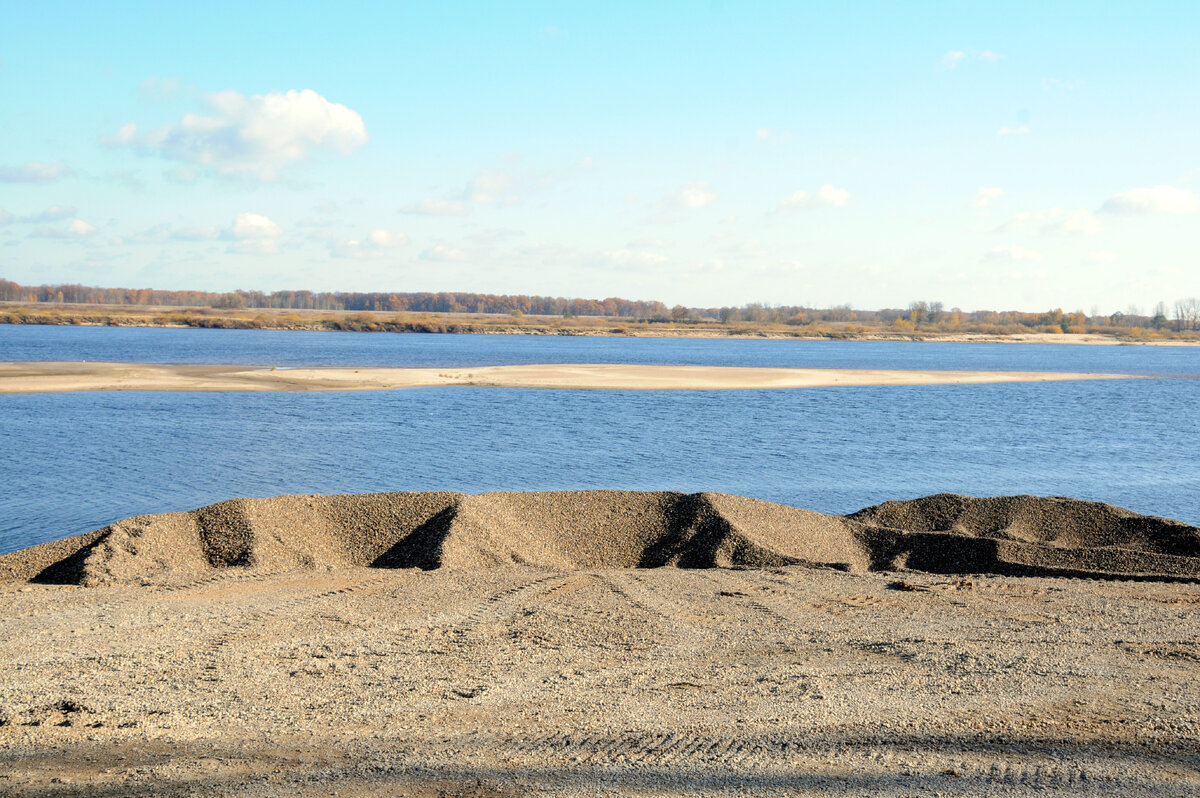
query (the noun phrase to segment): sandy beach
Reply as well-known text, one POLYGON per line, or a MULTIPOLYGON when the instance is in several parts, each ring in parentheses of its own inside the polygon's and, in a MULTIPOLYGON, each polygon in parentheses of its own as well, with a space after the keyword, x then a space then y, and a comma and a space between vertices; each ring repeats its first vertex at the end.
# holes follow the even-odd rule
POLYGON ((439 369, 373 368, 248 368, 244 366, 147 364, 90 362, 0 362, 0 393, 31 393, 89 391, 331 391, 384 390, 437 386, 466 386, 565 389, 656 390, 718 390, 804 388, 842 386, 935 385, 1133 378, 1128 375, 1054 372, 768 368, 603 364, 548 364, 439 369))
POLYGON ((541 494, 387 494, 230 501, 195 511, 129 519, 89 535, 0 558, 0 795, 398 795, 402 796, 631 795, 1184 795, 1200 790, 1200 634, 1193 617, 1200 600, 1195 577, 1136 578, 1148 567, 1194 568, 1200 561, 1200 530, 1094 503, 1026 497, 981 500, 946 495, 832 516, 724 495, 595 491, 541 494), (1093 557, 1091 578, 1050 577, 1045 557, 1093 557), (1023 563, 1042 575, 1000 573, 1023 563))

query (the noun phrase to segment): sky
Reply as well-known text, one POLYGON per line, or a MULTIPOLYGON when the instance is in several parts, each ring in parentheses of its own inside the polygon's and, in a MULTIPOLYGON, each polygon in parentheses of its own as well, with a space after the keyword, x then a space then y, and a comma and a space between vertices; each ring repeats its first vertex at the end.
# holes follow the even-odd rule
POLYGON ((212 290, 451 291, 656 300, 699 307, 745 304, 899 308, 921 299, 964 309, 1129 311, 1200 294, 1200 2, 816 3, 727 2, 164 3, 0 1, 0 276, 17 282, 212 290))

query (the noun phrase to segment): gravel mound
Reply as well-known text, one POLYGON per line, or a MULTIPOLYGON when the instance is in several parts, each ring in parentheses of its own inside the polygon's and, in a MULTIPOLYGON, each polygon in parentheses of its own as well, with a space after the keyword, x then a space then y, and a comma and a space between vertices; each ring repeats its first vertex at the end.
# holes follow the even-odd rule
POLYGON ((979 498, 953 494, 939 494, 913 500, 887 502, 850 514, 847 519, 884 535, 893 534, 901 550, 895 550, 896 564, 914 569, 941 572, 983 571, 1019 575, 1200 576, 1200 529, 1169 519, 1141 515, 1107 504, 1061 497, 1018 496, 979 498))
POLYGON ((137 516, 99 530, 0 556, 0 582, 31 581, 81 585, 170 583, 231 571, 268 573, 301 568, 370 567, 471 570, 516 563, 562 569, 679 567, 684 568, 810 566, 852 571, 912 569, 930 572, 1123 578, 1200 578, 1200 529, 1094 502, 1025 496, 981 499, 948 494, 882 504, 847 516, 836 516, 727 494, 617 491, 567 491, 470 495, 452 492, 406 492, 337 496, 301 495, 229 500, 188 512, 137 516))

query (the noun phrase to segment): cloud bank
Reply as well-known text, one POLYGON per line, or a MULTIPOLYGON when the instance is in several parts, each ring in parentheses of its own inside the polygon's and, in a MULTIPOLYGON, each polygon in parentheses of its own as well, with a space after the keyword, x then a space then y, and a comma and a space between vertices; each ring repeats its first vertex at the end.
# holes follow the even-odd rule
POLYGON ((15 166, 0 166, 0 182, 9 183, 48 183, 73 175, 73 170, 64 163, 27 162, 27 163, 15 166))
POLYGON ((231 90, 207 94, 205 113, 188 113, 176 124, 141 134, 136 123, 127 123, 101 142, 110 147, 131 146, 146 154, 156 154, 169 160, 203 166, 223 175, 249 175, 265 180, 273 180, 286 165, 306 158, 312 149, 325 149, 347 154, 367 142, 368 136, 362 117, 350 108, 330 101, 311 89, 249 96, 231 90))
POLYGON ((844 207, 849 203, 852 197, 848 190, 836 188, 830 184, 825 184, 814 194, 799 189, 779 204, 778 210, 782 211, 797 210, 805 210, 823 206, 836 207, 844 207))
POLYGON ((1104 212, 1129 215, 1137 215, 1149 213, 1183 214, 1196 211, 1200 204, 1194 192, 1165 185, 1154 186, 1156 187, 1131 189, 1117 194, 1105 202, 1101 209, 1104 212))

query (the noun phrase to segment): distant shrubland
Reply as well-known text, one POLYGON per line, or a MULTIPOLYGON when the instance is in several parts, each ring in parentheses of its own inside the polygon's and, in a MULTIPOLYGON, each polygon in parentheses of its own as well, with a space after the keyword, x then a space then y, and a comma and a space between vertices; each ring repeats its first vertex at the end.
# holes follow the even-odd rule
POLYGON ((213 292, 89 287, 75 284, 26 286, 0 278, 0 323, 85 324, 418 332, 495 332, 544 334, 627 335, 681 334, 685 335, 855 338, 862 337, 936 338, 956 335, 1005 336, 1034 333, 1062 335, 1099 334, 1132 341, 1200 339, 1200 298, 1180 299, 1169 306, 1163 301, 1146 314, 1135 308, 1107 315, 1057 309, 1039 312, 946 309, 939 301, 916 301, 901 309, 862 310, 843 305, 828 308, 754 303, 738 306, 700 308, 620 298, 593 299, 452 292, 369 292, 253 291, 213 292))

